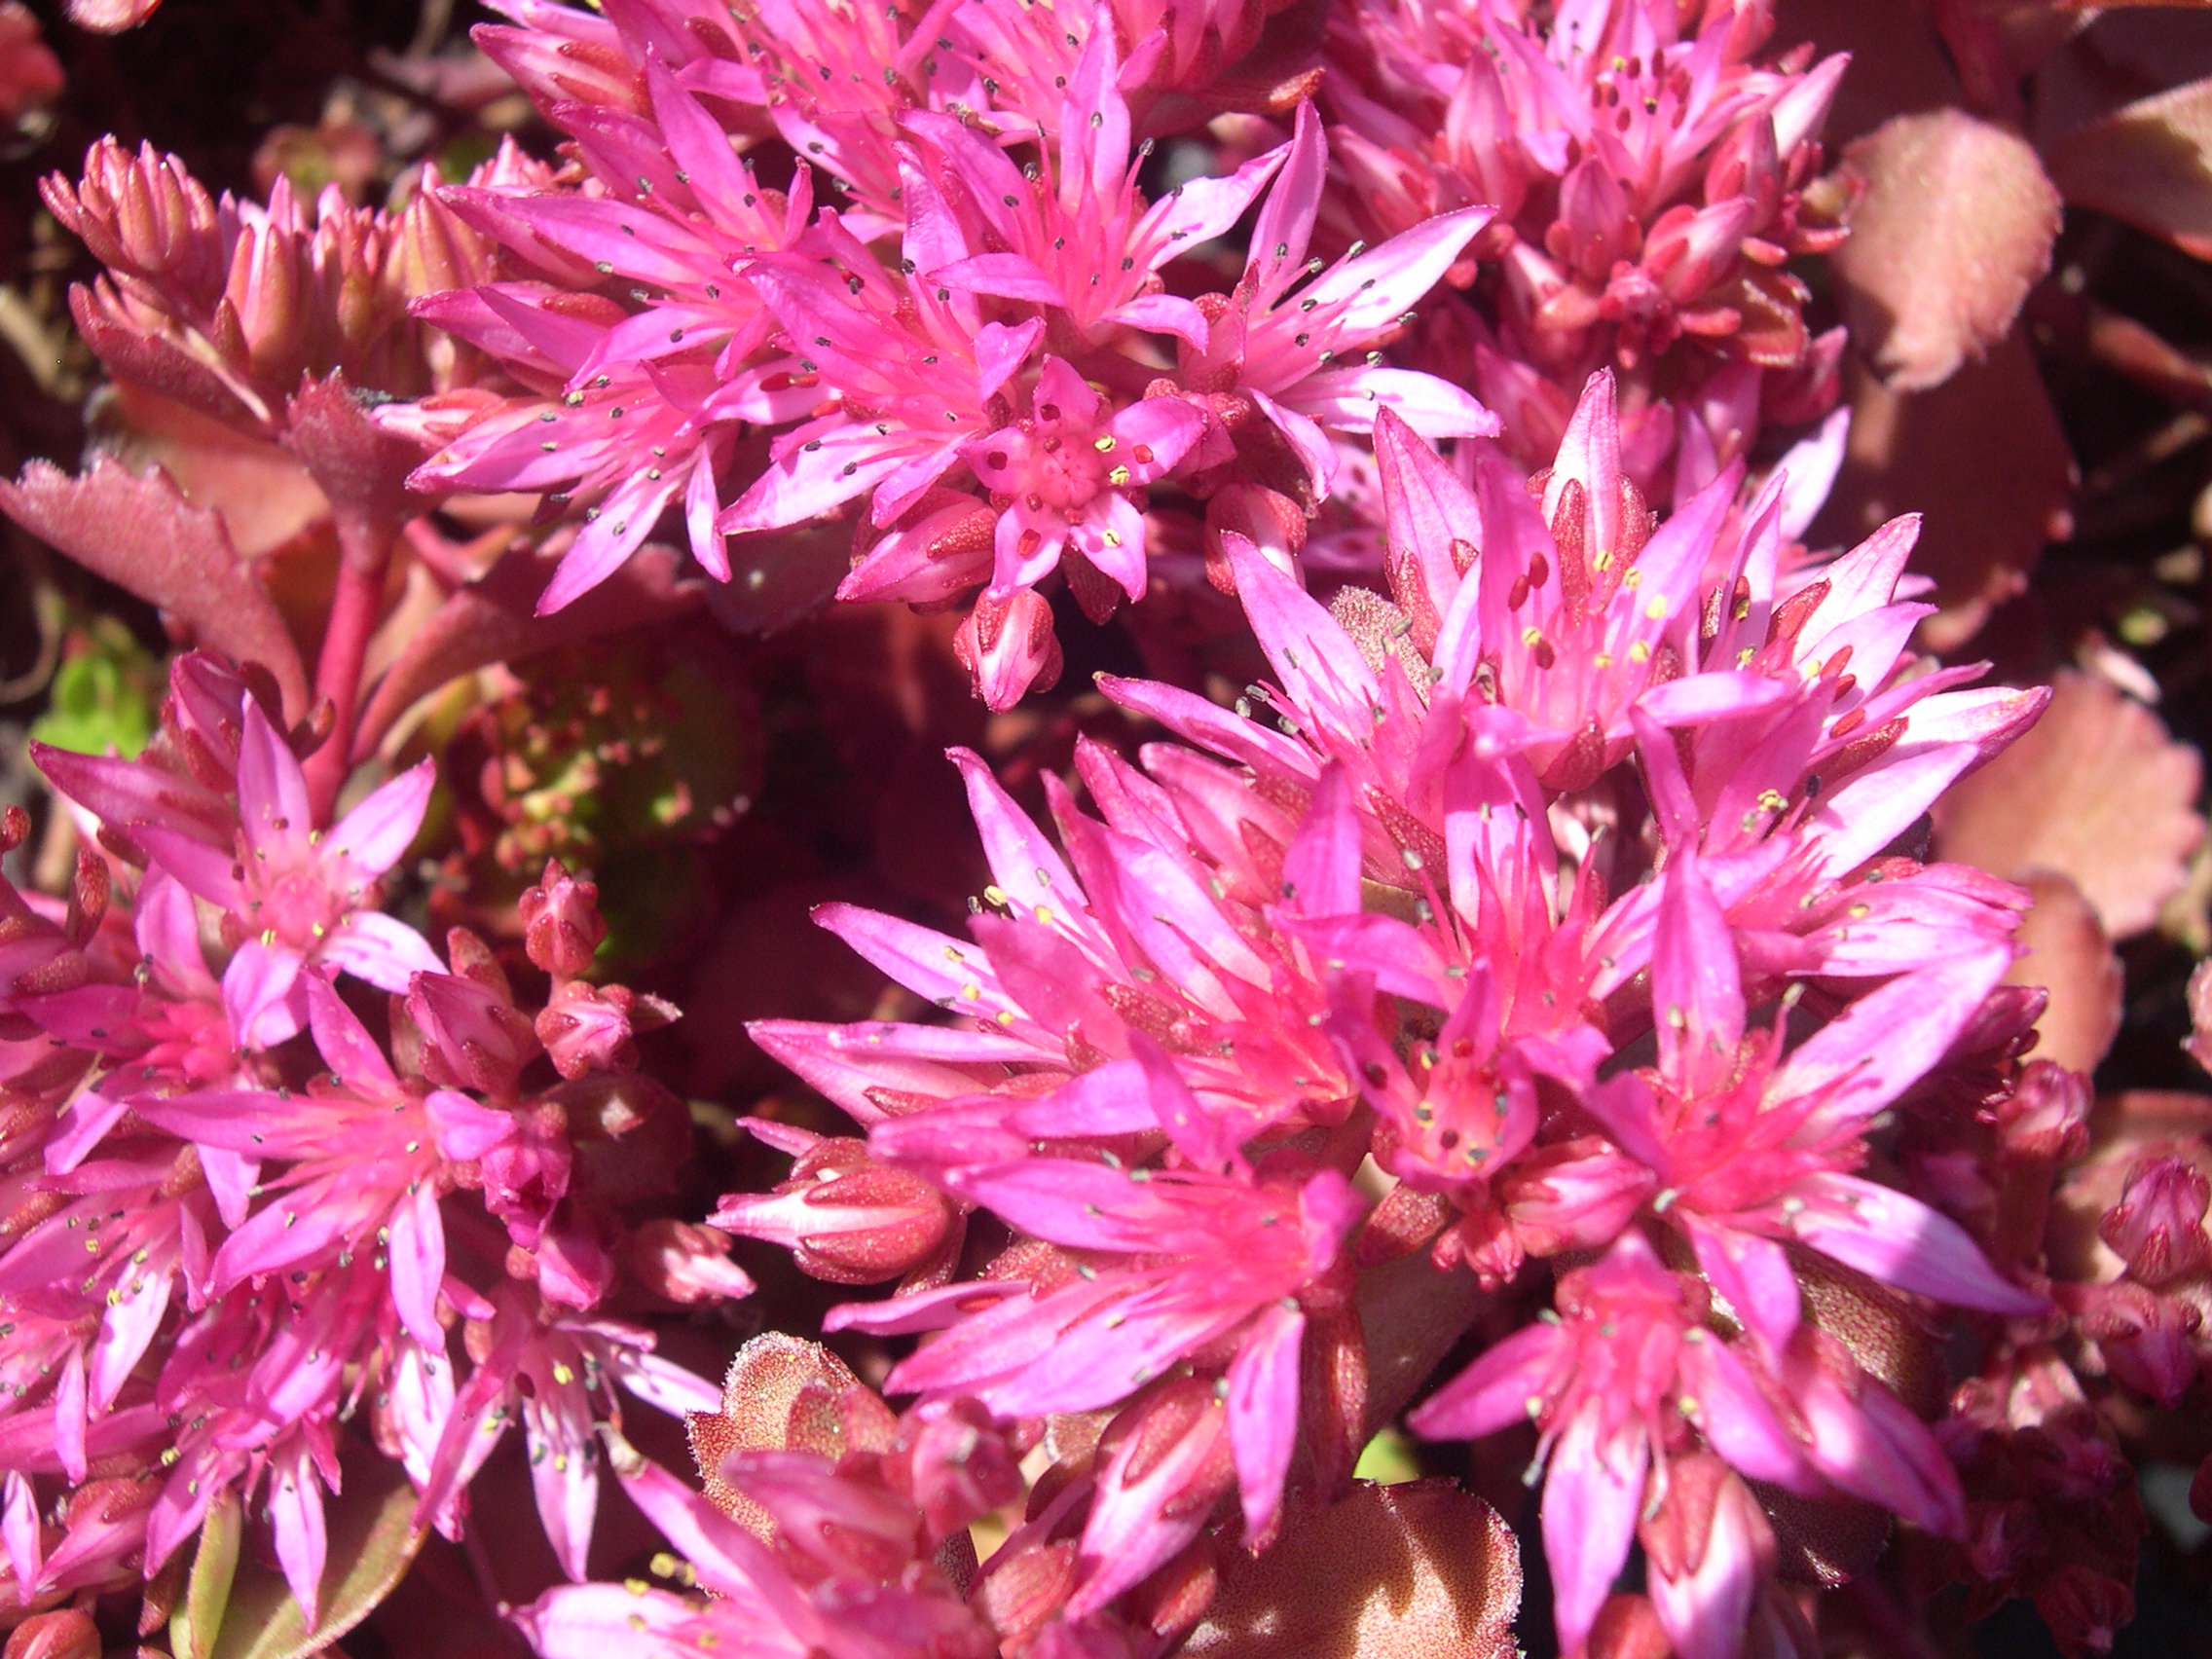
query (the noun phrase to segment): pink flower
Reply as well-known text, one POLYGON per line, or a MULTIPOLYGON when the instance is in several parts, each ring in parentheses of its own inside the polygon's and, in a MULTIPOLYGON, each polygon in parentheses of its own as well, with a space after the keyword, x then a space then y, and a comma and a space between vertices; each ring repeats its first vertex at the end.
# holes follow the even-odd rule
MULTIPOLYGON (((200 811, 171 809, 161 775, 141 761, 143 784, 118 825, 188 891, 219 908, 233 960, 225 975, 226 998, 233 1001, 241 1036, 256 1047, 279 1042, 301 1028, 307 1014, 301 972, 311 964, 326 965, 390 990, 404 990, 412 974, 438 969, 437 959, 414 930, 376 909, 376 880, 398 861, 417 832, 433 785, 433 767, 426 761, 383 785, 327 830, 315 826, 300 762, 254 697, 243 697, 237 739, 235 831, 219 843, 200 811)), ((55 760, 64 788, 81 776, 95 780, 92 800, 104 806, 117 799, 120 766, 95 769, 55 760)))
MULTIPOLYGON (((1226 1171, 1220 1134, 1165 1071, 1163 1056, 1149 1066, 1161 1124, 1198 1168, 1134 1171, 1069 1160, 1040 1159, 955 1171, 944 1178, 950 1189, 1027 1234, 1075 1252, 1073 1271, 1001 1299, 960 1321, 896 1368, 887 1383, 892 1391, 973 1395, 999 1415, 1024 1417, 1095 1409, 1124 1399, 1175 1364, 1227 1342, 1235 1351, 1226 1370, 1228 1430, 1249 1532, 1264 1537, 1272 1527, 1296 1439, 1300 1407, 1299 1355, 1310 1313, 1335 1314, 1342 1309, 1343 1241, 1365 1208, 1340 1174, 1325 1169, 1299 1182, 1270 1181, 1231 1154, 1226 1171)), ((903 1311, 896 1303, 844 1309, 830 1317, 832 1326, 871 1326, 903 1311)), ((957 1303, 935 1298, 922 1317, 939 1324, 957 1314, 957 1303)))
POLYGON ((1766 1348, 1779 1352, 1799 1321, 1799 1288, 1780 1240, 1795 1240, 1886 1282, 1958 1306, 2021 1316, 2042 1310, 2042 1300, 1996 1275, 1963 1228, 1916 1199, 1852 1173, 1866 1161, 1865 1125, 1943 1058, 2010 963, 2008 949, 1986 948, 1904 975, 1852 1004, 1784 1057, 1782 1029, 1751 1031, 1736 946, 1697 860, 1685 852, 1665 871, 1650 966, 1658 1064, 1645 1076, 1626 1075, 1584 1095, 1586 1105, 1627 1150, 1655 1171, 1662 1189, 1652 1208, 1684 1234, 1706 1276, 1766 1348))
MULTIPOLYGON (((1795 1491, 1818 1490, 1796 1442, 1743 1356, 1707 1327, 1706 1288, 1687 1275, 1668 1272, 1639 1235, 1629 1232, 1600 1262, 1565 1274, 1556 1293, 1562 1322, 1530 1324, 1496 1346, 1412 1414, 1413 1427, 1430 1437, 1477 1437, 1529 1419, 1542 1431, 1537 1457, 1546 1474, 1541 1528, 1555 1581, 1555 1612, 1563 1652, 1580 1645, 1630 1549, 1655 1462, 1664 1468, 1676 1451, 1701 1440, 1732 1468, 1795 1491)), ((1724 1625, 1707 1636, 1714 1652, 1734 1652, 1724 1625)), ((1732 1569, 1756 1577, 1755 1563, 1739 1560, 1732 1569)))
POLYGON ((1133 601, 1142 598, 1147 582, 1144 516, 1132 493, 1171 472, 1199 437, 1204 420, 1193 406, 1173 396, 1146 397, 1116 412, 1063 359, 1048 356, 1031 396, 1031 417, 964 445, 962 453, 999 509, 993 576, 985 597, 1003 602, 1018 590, 1035 586, 1070 547, 1133 601))

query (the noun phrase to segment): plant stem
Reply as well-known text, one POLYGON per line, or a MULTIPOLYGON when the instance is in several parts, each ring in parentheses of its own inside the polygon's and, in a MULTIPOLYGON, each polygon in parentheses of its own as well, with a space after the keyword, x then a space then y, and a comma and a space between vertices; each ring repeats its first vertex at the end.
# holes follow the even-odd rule
POLYGON ((318 826, 327 824, 350 766, 363 667, 369 639, 375 628, 382 598, 387 557, 375 560, 373 570, 350 558, 341 558, 337 586, 316 665, 314 691, 317 704, 327 700, 334 714, 331 729, 324 741, 304 763, 313 817, 318 826))

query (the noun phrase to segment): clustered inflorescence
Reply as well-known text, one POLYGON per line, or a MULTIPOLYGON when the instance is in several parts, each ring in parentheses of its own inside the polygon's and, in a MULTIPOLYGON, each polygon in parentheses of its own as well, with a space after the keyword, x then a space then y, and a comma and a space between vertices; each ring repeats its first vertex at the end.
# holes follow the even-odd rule
MULTIPOLYGON (((1819 1597, 1868 1568, 1897 1530, 1926 1585, 2031 1596, 2066 1643, 2110 1641, 2142 1520, 2083 1377, 2172 1407, 2204 1368, 2209 1156, 2189 1134, 2088 1148, 2084 1080, 2030 1053, 2043 997, 2010 981, 2025 891, 1927 853, 1923 816, 2033 722, 2046 698, 1917 654, 1912 518, 1836 553, 1804 544, 1837 461, 1840 328, 1816 333, 1804 272, 1846 234, 1818 140, 1844 60, 1770 51, 1766 0, 1099 0, 507 2, 476 37, 559 140, 513 146, 395 209, 210 197, 175 159, 102 142, 47 201, 108 269, 72 310, 111 377, 286 468, 329 519, 334 573, 312 670, 245 599, 176 659, 142 755, 37 755, 79 839, 64 896, 0 883, 0 1610, 71 1653, 100 1597, 143 1589, 148 1634, 243 1530, 316 1632, 342 1500, 405 1488, 410 1530, 458 1540, 490 1586, 521 1516, 471 1504, 479 1475, 516 1428, 559 1584, 505 1611, 539 1653, 1149 1659, 1208 1629, 1260 1551, 1297 1552, 1391 1424, 1535 1485, 1559 1650, 1725 1659, 1821 1653, 1819 1597), (1133 608, 1255 641, 1267 674, 1230 706, 1171 678, 1098 677, 1141 747, 1082 738, 1029 813, 977 752, 952 753, 990 873, 961 935, 842 901, 815 919, 908 993, 862 1021, 756 1020, 752 1039, 852 1121, 833 1135, 765 1111, 744 1124, 789 1175, 680 1214, 694 1116, 639 1057, 675 1007, 606 977, 599 889, 556 861, 496 922, 426 938, 411 862, 455 809, 407 707, 486 663, 461 621, 416 650, 368 641, 399 590, 499 594, 501 628, 663 614, 678 560, 738 586, 824 533, 851 545, 836 597, 962 612, 952 648, 992 712, 1053 684, 1065 627, 1133 608), (865 1382, 826 1348, 771 1332, 746 1347, 724 1390, 654 1349, 674 1315, 754 1296, 732 1237, 778 1244, 813 1279, 890 1292, 834 1306, 820 1325, 897 1359, 865 1382), (593 1542, 608 1479, 666 1539, 664 1583, 627 1582, 593 1542), (658 1452, 686 1413, 703 1491, 658 1452)), ((486 799, 534 793, 498 863, 583 839, 579 805, 650 722, 498 682, 505 708, 584 708, 486 761, 486 799)), ((233 534, 182 496, 99 462, 78 480, 34 467, 8 509, 72 551, 134 505, 189 550, 233 534)), ((1437 1547, 1511 1548, 1473 1522, 1437 1547)), ((423 729, 498 730, 462 707, 423 729)))

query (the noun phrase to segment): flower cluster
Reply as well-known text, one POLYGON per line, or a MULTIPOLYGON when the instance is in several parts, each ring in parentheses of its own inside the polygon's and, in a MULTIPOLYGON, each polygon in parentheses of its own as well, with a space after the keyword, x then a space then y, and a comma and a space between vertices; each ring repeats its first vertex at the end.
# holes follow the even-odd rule
POLYGON ((1494 420, 1462 388, 1386 362, 1381 348, 1492 216, 1473 204, 1420 220, 1376 245, 1322 251, 1315 237, 1329 160, 1318 115, 1299 102, 1287 137, 1222 174, 1164 182, 1152 135, 1203 117, 1167 94, 1254 30, 1244 8, 1151 11, 979 0, 957 8, 890 7, 863 21, 788 6, 684 19, 650 6, 606 18, 532 4, 481 39, 573 141, 579 167, 546 189, 503 181, 443 193, 453 212, 505 248, 514 276, 424 300, 417 311, 490 354, 512 379, 427 399, 402 419, 446 440, 414 479, 419 490, 533 491, 579 505, 587 521, 541 604, 552 609, 603 579, 647 538, 664 510, 681 510, 693 556, 726 580, 729 537, 782 530, 858 505, 854 566, 839 595, 935 606, 975 600, 959 646, 984 699, 1001 708, 1057 675, 1057 646, 1039 584, 1057 570, 1093 618, 1146 594, 1156 547, 1201 544, 1225 584, 1224 533, 1256 535, 1287 560, 1340 470, 1339 443, 1390 408, 1433 438, 1494 431, 1494 420), (1249 210, 1255 213, 1241 272, 1217 247, 1249 210), (1187 532, 1147 524, 1172 492, 1187 532))
POLYGON ((44 751, 39 760, 102 843, 81 852, 67 908, 0 885, 6 1215, 0 1223, 0 1304, 7 1325, 0 1442, 7 1495, 4 1583, 15 1603, 34 1609, 158 1575, 212 1516, 252 1505, 311 1633, 319 1613, 347 1420, 366 1409, 378 1446, 417 1487, 421 1521, 457 1534, 467 1521, 467 1486, 509 1424, 523 1424, 544 1529, 564 1568, 582 1577, 598 1491, 596 1425, 620 1419, 615 1384, 670 1412, 712 1402, 712 1389, 653 1355, 649 1332, 609 1315, 616 1301, 745 1295, 751 1287, 709 1230, 628 1232, 619 1207, 665 1184, 682 1104, 637 1072, 633 1035, 672 1015, 664 1003, 582 978, 603 931, 591 887, 552 866, 522 903, 529 959, 553 986, 534 1019, 482 941, 455 929, 445 958, 383 905, 386 886, 420 829, 433 781, 427 761, 390 778, 331 823, 314 816, 293 733, 274 719, 268 684, 196 654, 178 659, 156 743, 135 762, 44 751))
POLYGON ((2212 1066, 2211 881, 2191 683, 2207 531, 2200 365, 2127 308, 2155 262, 2207 255, 2182 191, 2212 80, 2176 85, 2157 8, 1911 7, 1841 55, 1844 10, 1731 0, 498 0, 473 28, 432 4, 404 51, 384 9, 334 0, 215 55, 260 80, 209 98, 204 9, 71 0, 67 29, 0 0, 0 129, 26 168, 0 266, 0 358, 15 358, 0 701, 28 713, 30 767, 0 775, 0 1659, 535 1650, 547 1659, 1498 1659, 1553 1637, 1566 1659, 1965 1655, 1967 1620, 2020 1600, 2072 1659, 2169 1593, 2212 1486, 2212 1095, 2167 1092, 2181 1013, 2212 1066), (1948 655, 2011 593, 2080 502, 2064 603, 2013 608, 1993 657, 2057 684, 2015 689, 1948 655), (2061 244, 2064 201, 2105 216, 2061 244))
POLYGON ((1438 212, 1479 202, 1497 215, 1473 251, 1496 262, 1495 293, 1482 310, 1451 313, 1465 379, 1500 416, 1515 459, 1539 466, 1563 435, 1582 378, 1607 364, 1623 376, 1623 463, 1653 498, 1687 495, 1753 445, 1763 419, 1802 424, 1835 402, 1844 331, 1812 336, 1803 315, 1811 294, 1786 262, 1840 243, 1838 189, 1820 182, 1820 131, 1848 60, 1840 55, 1812 65, 1810 46, 1764 64, 1756 56, 1774 27, 1772 4, 1580 3, 1538 8, 1521 0, 1384 0, 1336 10, 1329 18, 1327 104, 1336 120, 1335 154, 1350 187, 1341 199, 1361 235, 1387 235, 1438 212))
POLYGON ((1795 1619, 1772 1584, 1778 1496, 1830 1508, 1858 1499, 1947 1536, 1965 1523, 1960 1484, 1928 1425, 1825 1319, 1809 1282, 1843 1282, 1898 1321, 1914 1301, 2032 1317, 2043 1298, 1994 1271, 1959 1223, 1867 1173, 1880 1124, 1907 1099, 1938 1089, 1981 1022, 1998 1015, 2021 896, 1973 870, 1915 862, 1895 846, 1938 792, 2034 718, 2042 693, 1965 689, 1903 650, 1919 607, 1894 599, 1913 527, 1902 522, 1786 588, 1778 581, 1780 483, 1738 514, 1736 466, 1656 524, 1624 476, 1612 383, 1593 378, 1550 472, 1532 485, 1498 452, 1478 453, 1472 489, 1401 423, 1379 430, 1392 594, 1347 590, 1326 610, 1242 537, 1229 538, 1240 596, 1278 682, 1237 715, 1155 682, 1105 683, 1195 746, 1148 748, 1141 770, 1093 746, 1076 757, 1097 818, 1047 779, 1063 858, 973 756, 958 755, 994 876, 964 940, 838 905, 819 918, 878 966, 959 1017, 948 1025, 756 1026, 756 1037, 866 1127, 866 1143, 796 1146, 803 1167, 783 1196, 730 1199, 718 1221, 793 1246, 803 1268, 842 1282, 905 1275, 903 1294, 833 1313, 833 1328, 940 1332, 892 1371, 887 1387, 1021 1419, 1111 1411, 1110 1436, 1176 1416, 1181 1473, 1140 1505, 1094 1499, 1068 1615, 1078 1619, 1174 1563, 1210 1525, 1264 1544, 1293 1478, 1328 1490, 1410 1385, 1389 1320, 1362 1306, 1371 1272, 1408 1254, 1528 1297, 1550 1261, 1555 1311, 1492 1348, 1412 1415, 1423 1434, 1473 1438, 1534 1420, 1563 1648, 1582 1643, 1639 1534, 1655 1613, 1679 1652, 1733 1654, 1752 1619, 1795 1619), (978 1277, 942 1280, 960 1212, 988 1212, 1016 1238, 978 1277))

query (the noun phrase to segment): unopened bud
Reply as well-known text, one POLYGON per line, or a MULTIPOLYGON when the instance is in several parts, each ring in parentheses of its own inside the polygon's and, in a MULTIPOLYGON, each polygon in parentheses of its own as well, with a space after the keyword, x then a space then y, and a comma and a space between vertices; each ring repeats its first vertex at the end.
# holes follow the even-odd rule
POLYGON ((2128 1262, 2130 1274, 2145 1285, 2158 1286, 2204 1272, 2212 1263, 2212 1245, 2203 1224, 2212 1189, 2205 1176, 2180 1158, 2169 1156, 2138 1161, 2128 1172, 2120 1200, 2101 1220, 2097 1231, 2106 1243, 2128 1262))
POLYGON ((627 1244, 627 1263, 633 1274, 650 1293, 680 1304, 692 1305, 715 1300, 739 1300, 753 1293, 754 1283, 742 1269, 728 1259, 729 1235, 714 1228, 673 1219, 659 1218, 645 1222, 631 1235, 627 1244))
POLYGON ((71 1607, 31 1614, 11 1633, 2 1651, 5 1659, 100 1659, 102 1646, 96 1627, 89 1615, 71 1607))
POLYGON ((918 1176, 873 1162, 863 1141, 841 1138, 821 1140, 799 1155, 790 1175, 768 1195, 729 1195, 710 1220, 714 1225, 792 1249, 802 1272, 832 1283, 866 1284, 901 1276, 936 1256, 943 1248, 958 1214, 952 1201, 918 1176))
POLYGON ((526 950, 532 962, 559 981, 574 977, 587 971, 608 928, 597 905, 598 888, 587 878, 572 876, 555 860, 548 860, 540 884, 524 893, 518 906, 525 928, 526 950))
POLYGON ((982 594, 954 637, 954 655, 971 673, 977 695, 995 712, 1010 709, 1030 689, 1048 689, 1058 681, 1064 661, 1054 632, 1050 605, 1034 591, 1023 589, 1001 601, 982 594))

